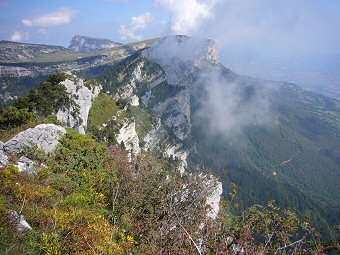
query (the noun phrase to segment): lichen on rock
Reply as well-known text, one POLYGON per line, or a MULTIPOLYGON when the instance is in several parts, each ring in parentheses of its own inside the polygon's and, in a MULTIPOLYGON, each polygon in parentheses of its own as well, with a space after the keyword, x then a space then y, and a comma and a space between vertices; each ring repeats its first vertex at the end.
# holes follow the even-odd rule
POLYGON ((62 135, 66 134, 66 128, 53 124, 40 124, 33 128, 30 128, 18 134, 6 142, 3 147, 5 152, 17 153, 22 152, 25 147, 29 147, 35 145, 46 153, 53 152, 56 148, 62 135))

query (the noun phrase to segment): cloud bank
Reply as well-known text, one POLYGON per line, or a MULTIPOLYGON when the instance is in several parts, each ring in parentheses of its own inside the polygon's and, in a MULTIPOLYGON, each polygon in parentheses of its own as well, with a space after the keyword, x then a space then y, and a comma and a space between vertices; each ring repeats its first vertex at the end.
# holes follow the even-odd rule
POLYGON ((193 116, 194 121, 198 122, 199 125, 207 125, 206 133, 212 134, 223 135, 231 139, 235 138, 239 140, 245 128, 253 126, 265 126, 269 127, 272 123, 273 119, 273 115, 270 104, 269 95, 271 90, 270 88, 246 79, 231 74, 227 74, 220 70, 210 70, 202 73, 195 85, 196 97, 200 98, 200 105, 193 116))
POLYGON ((147 51, 147 56, 159 64, 163 69, 167 75, 167 81, 171 84, 178 86, 188 86, 192 101, 192 116, 191 120, 194 125, 204 126, 203 130, 210 135, 222 135, 229 138, 240 138, 245 128, 256 125, 261 126, 270 126, 273 122, 273 116, 269 98, 273 88, 270 82, 261 82, 245 77, 239 76, 229 70, 218 63, 218 59, 215 55, 215 44, 212 40, 202 39, 194 37, 176 36, 164 38, 155 46, 147 51))
POLYGON ((175 34, 183 34, 208 38, 212 38, 218 41, 221 46, 229 50, 255 51, 286 54, 294 54, 320 52, 328 51, 331 52, 340 52, 340 34, 338 33, 340 22, 340 17, 339 13, 340 5, 338 1, 298 0, 177 0, 155 0, 155 6, 168 12, 170 17, 168 31, 175 34))

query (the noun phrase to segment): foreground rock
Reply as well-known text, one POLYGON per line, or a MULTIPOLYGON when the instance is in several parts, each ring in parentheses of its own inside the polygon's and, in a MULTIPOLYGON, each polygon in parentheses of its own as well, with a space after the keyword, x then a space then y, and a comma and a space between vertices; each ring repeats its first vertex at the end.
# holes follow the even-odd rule
POLYGON ((210 217, 212 219, 216 219, 220 209, 220 203, 221 197, 223 192, 222 183, 213 177, 211 175, 212 180, 211 180, 214 184, 212 191, 207 198, 206 204, 210 206, 210 210, 208 212, 208 217, 210 217))
POLYGON ((4 143, 0 141, 0 167, 1 167, 5 166, 9 164, 9 160, 7 155, 5 154, 4 149, 4 143))
POLYGON ((17 212, 13 210, 11 213, 11 222, 12 220, 14 224, 15 222, 16 227, 18 232, 21 232, 25 230, 32 230, 32 227, 28 224, 23 215, 21 215, 17 212))
POLYGON ((31 174, 36 174, 35 167, 36 165, 37 164, 28 158, 24 156, 22 156, 17 163, 16 167, 17 166, 20 172, 25 172, 31 174))
POLYGON ((54 151, 59 142, 59 139, 66 133, 66 129, 60 126, 53 124, 41 124, 33 128, 30 128, 18 134, 11 139, 5 143, 3 147, 5 152, 17 153, 22 152, 25 147, 29 147, 35 145, 46 153, 49 153, 54 151))

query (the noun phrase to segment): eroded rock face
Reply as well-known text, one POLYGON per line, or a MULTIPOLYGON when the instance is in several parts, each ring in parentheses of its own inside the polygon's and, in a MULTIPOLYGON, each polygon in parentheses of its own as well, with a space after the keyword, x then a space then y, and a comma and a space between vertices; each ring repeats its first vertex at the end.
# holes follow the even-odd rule
POLYGON ((121 129, 120 128, 119 133, 116 138, 116 139, 119 144, 123 142, 124 146, 125 146, 126 150, 131 151, 135 155, 139 153, 140 151, 139 140, 138 136, 136 132, 135 126, 135 122, 134 121, 130 123, 125 123, 121 129))
POLYGON ((190 106, 190 95, 188 89, 182 90, 173 97, 169 98, 155 106, 152 110, 155 114, 160 116, 163 115, 167 117, 164 120, 164 124, 168 127, 174 132, 175 136, 181 140, 184 140, 190 134, 191 126, 190 118, 191 113, 190 106))
POLYGON ((40 149, 47 153, 53 152, 58 144, 60 139, 66 132, 65 128, 57 125, 51 124, 41 124, 33 128, 30 128, 18 134, 11 139, 5 143, 3 147, 5 152, 17 153, 21 152, 27 146, 37 145, 40 149))
POLYGON ((121 99, 130 101, 130 104, 134 106, 139 105, 139 99, 134 93, 137 87, 137 84, 148 79, 149 78, 144 76, 142 71, 144 66, 144 62, 140 61, 132 72, 131 75, 129 82, 127 82, 127 84, 120 88, 116 96, 115 95, 115 99, 121 99))
POLYGON ((189 153, 185 150, 184 151, 181 144, 177 144, 167 148, 165 151, 165 154, 167 157, 179 160, 180 163, 179 168, 179 170, 182 175, 185 171, 188 165, 187 162, 187 158, 189 153))
POLYGON ((162 39, 154 46, 143 51, 143 55, 159 64, 166 73, 166 79, 170 85, 186 86, 188 83, 188 78, 194 71, 195 67, 200 66, 202 62, 208 61, 215 64, 219 63, 219 56, 216 43, 212 40, 195 38, 184 36, 173 36, 169 37, 166 37, 162 39))
POLYGON ((70 107, 67 109, 60 109, 57 113, 57 118, 64 126, 73 128, 83 134, 85 134, 86 126, 87 128, 88 115, 91 108, 93 100, 97 97, 100 92, 102 88, 99 84, 94 84, 90 86, 85 86, 83 79, 78 79, 74 76, 74 80, 67 79, 61 83, 65 86, 67 91, 70 95, 71 103, 70 107))
POLYGON ((131 107, 132 106, 139 106, 139 100, 138 96, 134 95, 130 100, 131 107))

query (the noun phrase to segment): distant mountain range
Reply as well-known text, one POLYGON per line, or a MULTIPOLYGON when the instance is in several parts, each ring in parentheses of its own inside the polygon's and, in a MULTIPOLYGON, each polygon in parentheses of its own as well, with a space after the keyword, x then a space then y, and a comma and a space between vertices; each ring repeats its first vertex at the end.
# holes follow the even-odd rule
POLYGON ((114 42, 110 40, 106 39, 98 38, 94 38, 86 36, 77 35, 72 38, 69 48, 68 46, 68 48, 76 52, 88 53, 92 53, 97 52, 101 50, 107 49, 118 46, 123 45, 120 43, 114 42))

